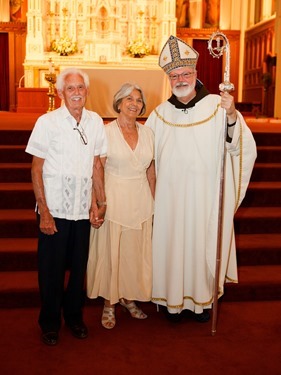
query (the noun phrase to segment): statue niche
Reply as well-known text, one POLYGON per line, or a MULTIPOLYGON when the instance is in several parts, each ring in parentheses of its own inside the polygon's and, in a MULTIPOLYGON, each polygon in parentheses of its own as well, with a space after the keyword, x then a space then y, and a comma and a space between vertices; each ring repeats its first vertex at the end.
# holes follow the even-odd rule
POLYGON ((104 37, 104 34, 108 32, 109 30, 109 26, 108 13, 107 9, 103 6, 102 6, 99 11, 97 19, 97 30, 99 34, 100 37, 104 37))

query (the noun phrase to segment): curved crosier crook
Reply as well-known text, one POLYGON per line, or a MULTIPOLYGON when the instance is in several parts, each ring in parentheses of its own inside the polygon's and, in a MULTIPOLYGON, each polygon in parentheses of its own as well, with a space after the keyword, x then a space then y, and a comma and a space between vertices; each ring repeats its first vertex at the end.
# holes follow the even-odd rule
POLYGON ((224 82, 219 85, 219 87, 220 91, 224 91, 229 92, 234 90, 234 86, 230 81, 230 47, 229 42, 226 36, 222 33, 218 31, 219 32, 214 32, 211 36, 208 42, 208 49, 211 55, 216 58, 220 58, 223 54, 225 51, 226 55, 226 61, 224 73, 224 82), (214 39, 216 42, 216 47, 213 47, 213 43, 214 39))

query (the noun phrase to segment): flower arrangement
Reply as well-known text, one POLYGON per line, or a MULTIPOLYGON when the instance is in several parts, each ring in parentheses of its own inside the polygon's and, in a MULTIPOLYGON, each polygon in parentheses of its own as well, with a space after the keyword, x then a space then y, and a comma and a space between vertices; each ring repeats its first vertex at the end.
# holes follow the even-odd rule
POLYGON ((77 44, 78 43, 71 41, 73 40, 67 37, 61 37, 61 38, 57 40, 53 40, 51 43, 51 50, 56 52, 60 54, 60 55, 64 55, 66 56, 70 54, 73 54, 78 51, 77 44))
POLYGON ((150 48, 149 46, 144 40, 138 39, 130 42, 129 43, 127 47, 127 52, 130 56, 135 57, 143 57, 150 54, 150 48))

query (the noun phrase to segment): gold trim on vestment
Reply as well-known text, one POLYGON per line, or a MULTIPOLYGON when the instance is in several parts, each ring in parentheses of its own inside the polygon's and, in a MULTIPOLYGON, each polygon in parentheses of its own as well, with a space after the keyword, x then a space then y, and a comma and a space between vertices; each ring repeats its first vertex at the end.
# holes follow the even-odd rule
POLYGON ((226 281, 227 279, 229 283, 236 283, 237 285, 238 281, 237 279, 233 279, 229 277, 226 275, 225 277, 226 281))
MULTIPOLYGON (((165 298, 158 298, 152 297, 152 302, 165 302, 167 307, 174 309, 184 308, 182 307, 184 307, 184 303, 183 303, 179 305, 171 305, 167 304, 167 299, 165 298)), ((186 296, 185 297, 184 295, 183 300, 190 300, 196 305, 203 306, 209 306, 213 301, 213 297, 207 302, 199 302, 195 301, 192 297, 186 296)))
POLYGON ((239 170, 238 189, 237 197, 236 201, 235 210, 234 212, 236 212, 239 206, 239 202, 241 193, 242 179, 243 158, 243 139, 242 128, 242 124, 240 120, 240 140, 239 138, 240 143, 240 147, 239 162, 239 170))
POLYGON ((157 117, 166 124, 170 126, 177 127, 181 127, 185 128, 186 127, 190 127, 200 125, 205 123, 212 119, 217 113, 220 106, 220 103, 218 103, 216 108, 213 114, 211 115, 207 118, 203 120, 196 122, 188 124, 175 124, 164 119, 155 108, 154 111, 155 112, 157 117))

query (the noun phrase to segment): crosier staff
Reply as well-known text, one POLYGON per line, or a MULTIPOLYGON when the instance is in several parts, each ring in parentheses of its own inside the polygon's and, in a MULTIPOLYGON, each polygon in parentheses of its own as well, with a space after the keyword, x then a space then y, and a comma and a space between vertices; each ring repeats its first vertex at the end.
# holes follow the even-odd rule
MULTIPOLYGON (((226 111, 224 108, 224 131, 222 139, 223 145, 222 149, 220 179, 219 198, 218 220, 217 239, 217 246, 216 259, 215 276, 213 298, 212 330, 212 336, 214 336, 216 332, 218 311, 218 304, 219 282, 221 261, 222 245, 222 237, 223 215, 224 193, 225 160, 226 153, 226 149, 225 145, 227 134, 227 122, 226 111)), ((234 90, 234 85, 230 81, 230 48, 229 43, 227 37, 223 33, 219 32, 214 32, 211 36, 208 42, 208 48, 211 55, 216 58, 220 58, 225 51, 226 55, 226 60, 224 74, 224 82, 219 85, 219 90, 223 92, 229 92, 234 90), (216 41, 216 45, 217 46, 213 47, 213 43, 214 39, 216 41)))

